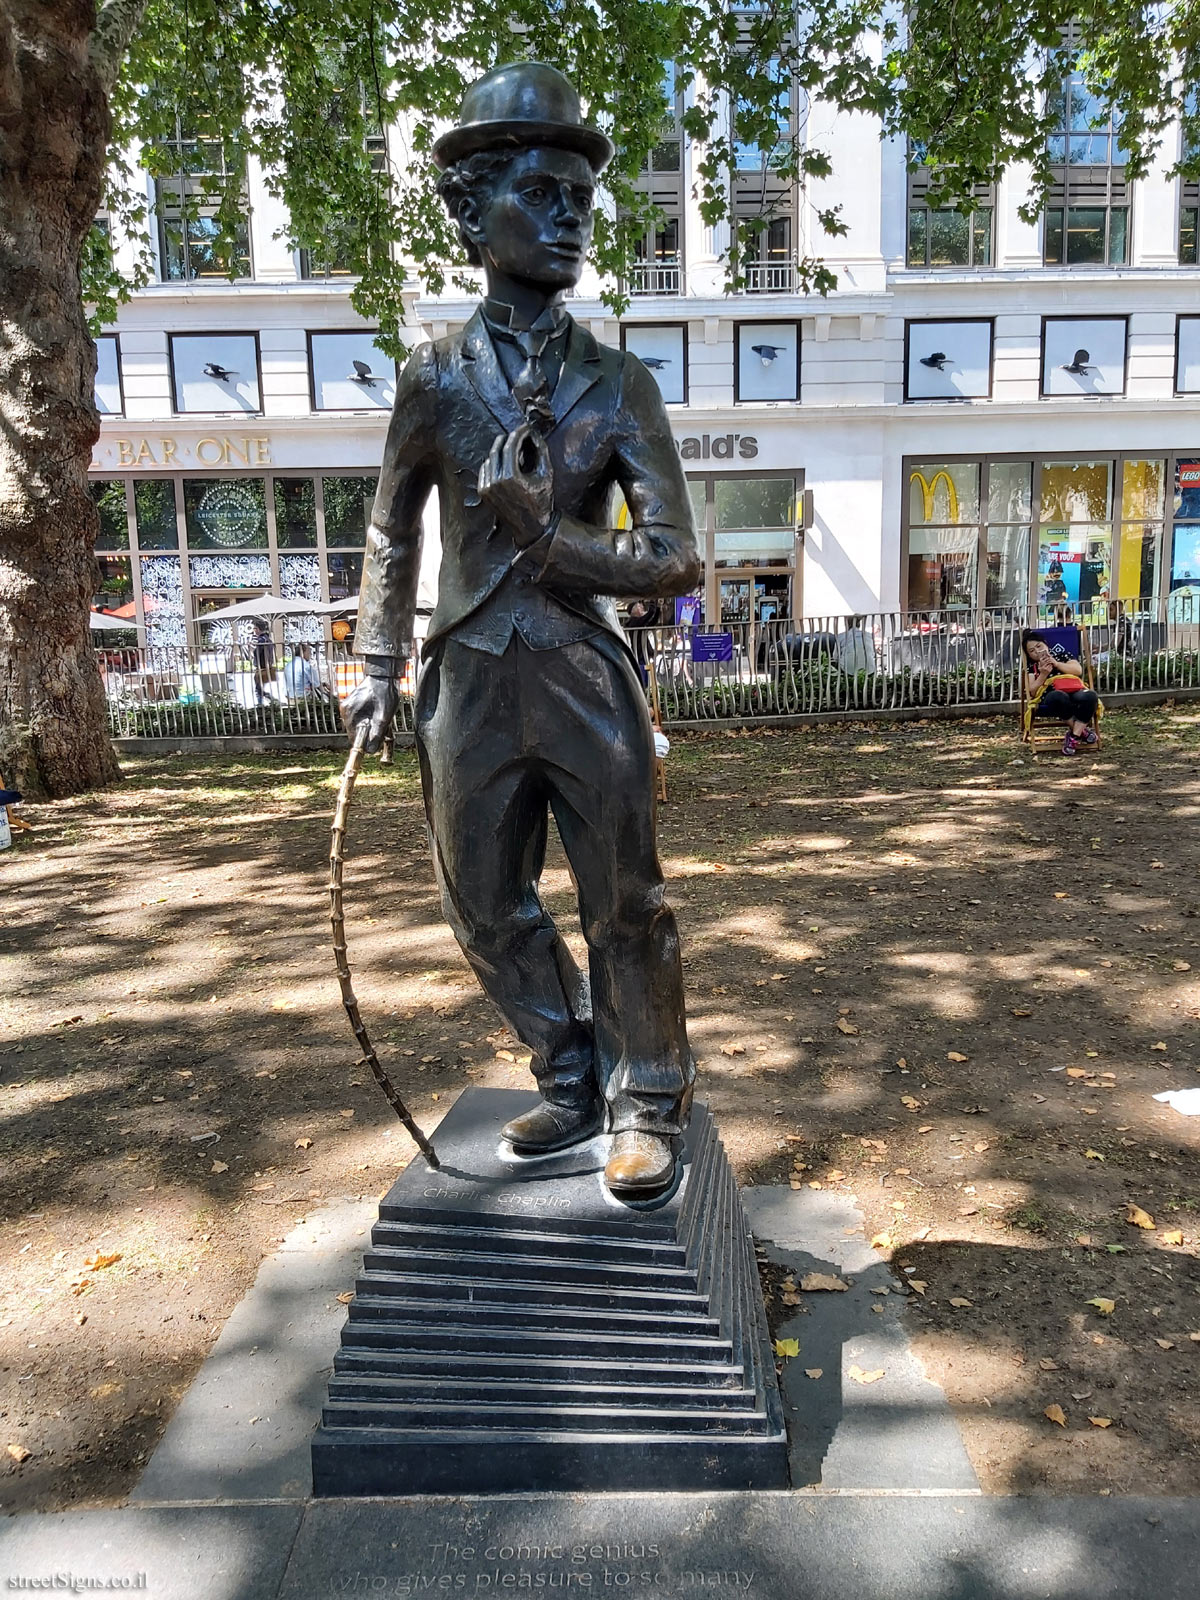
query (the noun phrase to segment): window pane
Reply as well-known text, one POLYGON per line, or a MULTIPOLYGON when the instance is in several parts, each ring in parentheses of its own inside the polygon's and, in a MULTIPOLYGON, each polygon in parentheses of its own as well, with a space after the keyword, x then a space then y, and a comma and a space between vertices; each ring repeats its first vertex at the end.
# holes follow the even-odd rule
POLYGON ((1121 509, 1122 518, 1126 520, 1143 519, 1157 520, 1162 517, 1165 474, 1165 461, 1158 459, 1125 461, 1123 471, 1121 509))
POLYGON ((1181 264, 1195 265, 1199 262, 1197 245, 1198 225, 1200 218, 1200 209, 1193 207, 1183 207, 1180 214, 1179 260, 1181 264))
POLYGON ((1109 140, 1107 134, 1094 133, 1088 136, 1074 136, 1070 138, 1068 158, 1072 165, 1107 165, 1109 158, 1109 140))
POLYGON ((978 462, 914 464, 909 470, 910 500, 910 523, 913 527, 931 523, 977 524, 979 516, 979 483, 980 467, 978 462))
POLYGON ((970 221, 968 217, 951 210, 930 211, 930 265, 935 266, 949 266, 968 265, 970 258, 970 221))
POLYGON ((687 482, 697 529, 703 535, 706 525, 706 483, 702 480, 691 479, 687 482))
POLYGON ((908 253, 908 265, 920 267, 926 265, 927 211, 922 207, 913 207, 909 212, 908 253))
POLYGON ((1128 210, 1122 208, 1113 208, 1110 214, 1109 264, 1124 264, 1127 259, 1128 210))
POLYGON ((323 479, 325 518, 325 535, 327 547, 362 547, 365 543, 366 529, 369 522, 377 485, 377 476, 327 477, 323 479))
POLYGON ((972 264, 976 266, 989 266, 991 262, 992 218, 992 208, 982 208, 974 213, 972 219, 972 264))
POLYGON ((274 483, 274 503, 277 542, 280 549, 314 548, 317 541, 315 480, 310 478, 290 479, 275 478, 274 483))
POLYGON ((96 560, 99 571, 97 588, 92 597, 92 606, 96 609, 119 614, 130 621, 130 626, 135 626, 135 611, 131 572, 131 562, 128 556, 99 555, 96 560))
POLYGON ((1043 529, 1039 535, 1037 597, 1040 604, 1053 606, 1057 604, 1086 605, 1099 598, 1108 598, 1111 540, 1107 528, 1077 525, 1069 529, 1043 529))
POLYGON ((984 605, 991 607, 1022 605, 1027 601, 1030 528, 1026 526, 989 526, 987 534, 987 561, 984 605))
POLYGON ((671 173, 680 171, 680 141, 676 139, 663 141, 652 148, 650 162, 653 171, 660 173, 671 173))
POLYGON ((961 528, 921 528, 910 533, 908 565, 909 571, 908 604, 910 609, 925 610, 973 608, 975 603, 976 548, 973 530, 967 531, 961 528))
POLYGON ((1031 486, 1032 464, 1028 462, 992 462, 988 472, 988 518, 990 522, 1007 523, 1027 520, 1031 515, 1031 486))
POLYGON ((129 531, 125 484, 123 480, 92 480, 89 484, 89 490, 97 506, 100 525, 95 547, 97 551, 106 550, 127 550, 129 546, 129 531))
POLYGON ((267 533, 264 480, 259 479, 225 478, 210 480, 184 480, 184 500, 188 547, 194 549, 266 549, 267 533))
POLYGON ((752 479, 716 480, 715 493, 716 525, 717 529, 744 529, 793 528, 795 518, 795 490, 793 479, 752 479))
POLYGON ((1200 525, 1185 525, 1175 527, 1170 586, 1172 590, 1185 586, 1190 587, 1200 586, 1200 525))
POLYGON ((136 482, 134 487, 135 517, 139 550, 174 550, 178 548, 178 534, 174 483, 168 480, 149 479, 136 482))
POLYGON ((1042 469, 1040 519, 1042 523, 1066 523, 1109 520, 1111 512, 1111 485, 1112 461, 1045 462, 1042 469))
POLYGON ((1121 531, 1120 553, 1116 587, 1116 598, 1127 600, 1155 597, 1158 586, 1158 555, 1161 545, 1161 524, 1153 522, 1140 522, 1124 526, 1121 531))
POLYGON ((330 600, 344 599, 357 594, 360 589, 363 560, 362 555, 346 554, 332 554, 327 557, 327 566, 330 600))
POLYGON ((715 557, 717 565, 790 564, 794 553, 794 533, 789 529, 758 532, 718 532, 715 536, 715 557))
POLYGON ((1059 209, 1047 210, 1045 217, 1045 261, 1049 264, 1063 264, 1063 211, 1059 209))
POLYGON ((1101 208, 1085 208, 1071 207, 1067 212, 1066 255, 1067 264, 1104 264, 1106 259, 1105 250, 1105 211, 1101 208))
POLYGON ((1189 519, 1200 519, 1200 458, 1182 459, 1176 460, 1173 505, 1176 518, 1189 519))

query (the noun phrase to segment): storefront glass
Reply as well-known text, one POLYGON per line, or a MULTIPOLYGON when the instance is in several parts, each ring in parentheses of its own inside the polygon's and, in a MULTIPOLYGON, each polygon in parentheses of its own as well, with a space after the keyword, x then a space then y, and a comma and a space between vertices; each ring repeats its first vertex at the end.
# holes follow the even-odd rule
POLYGON ((142 551, 178 550, 178 529, 174 479, 145 479, 135 482, 134 495, 138 548, 142 551))
POLYGON ((906 472, 909 487, 908 602, 910 609, 962 609, 975 605, 980 503, 980 464, 976 462, 921 462, 910 465, 906 472))
POLYGON ((366 531, 370 518, 377 486, 377 476, 327 477, 322 479, 326 545, 331 548, 342 547, 361 548, 365 545, 366 531))
MULTIPOLYGON (((905 463, 908 486, 906 563, 907 605, 915 609, 1024 606, 1032 600, 1051 614, 1069 605, 1097 618, 1113 602, 1153 604, 1161 591, 1168 468, 1175 467, 1175 522, 1200 522, 1200 461, 1116 456, 1066 460, 986 458, 974 461, 905 463), (970 552, 978 540, 984 561, 982 585, 971 569, 970 552), (980 504, 986 519, 980 526, 973 521, 980 504)), ((1175 571, 1192 570, 1192 546, 1176 537, 1175 571)), ((1173 575, 1172 584, 1188 581, 1173 575)))
POLYGON ((263 549, 267 547, 267 529, 265 483, 263 479, 243 478, 219 478, 215 479, 185 479, 183 485, 188 548, 194 550, 263 549))
POLYGON ((89 489, 96 504, 99 516, 99 529, 95 547, 97 551, 114 551, 129 550, 128 512, 124 479, 112 480, 92 480, 89 489))
POLYGON ((362 555, 345 554, 334 553, 327 556, 327 567, 329 594, 331 600, 345 599, 358 593, 361 583, 363 560, 362 555))
POLYGON ((1200 615, 1200 453, 1194 457, 1180 458, 1175 463, 1173 502, 1174 528, 1170 576, 1171 601, 1176 614, 1182 606, 1200 615))
POLYGON ((317 543, 316 485, 313 478, 279 478, 274 479, 273 490, 277 545, 282 549, 316 548, 317 543))

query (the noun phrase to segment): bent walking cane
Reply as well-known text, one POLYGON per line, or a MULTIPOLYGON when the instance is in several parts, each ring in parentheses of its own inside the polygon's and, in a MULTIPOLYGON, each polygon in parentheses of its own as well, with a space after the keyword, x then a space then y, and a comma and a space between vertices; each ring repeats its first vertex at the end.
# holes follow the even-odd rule
POLYGON ((379 1061, 361 1017, 348 966, 343 906, 343 865, 347 818, 355 785, 361 766, 368 729, 364 723, 356 730, 341 778, 331 832, 329 888, 335 964, 343 1004, 362 1053, 361 1065, 368 1066, 378 1086, 432 1168, 438 1168, 440 1164, 432 1143, 417 1125, 379 1061))

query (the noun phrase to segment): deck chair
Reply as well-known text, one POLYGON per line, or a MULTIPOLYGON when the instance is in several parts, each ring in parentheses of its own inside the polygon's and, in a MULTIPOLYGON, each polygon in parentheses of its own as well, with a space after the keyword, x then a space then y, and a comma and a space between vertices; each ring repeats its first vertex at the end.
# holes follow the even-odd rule
MULTIPOLYGON (((1020 653, 1020 702, 1018 716, 1018 731, 1021 742, 1028 744, 1035 760, 1040 749, 1061 748, 1063 723, 1054 719, 1033 717, 1026 729, 1026 714, 1028 701, 1027 669, 1023 649, 1020 653)), ((1083 678, 1088 688, 1095 689, 1094 666, 1089 638, 1085 628, 1073 624, 1037 628, 1049 646, 1060 644, 1081 664, 1083 678)), ((1098 716, 1093 716, 1091 725, 1098 730, 1098 716)))

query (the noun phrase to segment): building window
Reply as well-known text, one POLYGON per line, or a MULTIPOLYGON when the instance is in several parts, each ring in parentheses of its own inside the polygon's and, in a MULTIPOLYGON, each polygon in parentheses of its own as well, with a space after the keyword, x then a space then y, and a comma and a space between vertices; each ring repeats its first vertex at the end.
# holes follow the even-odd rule
POLYGON ((666 404, 686 404, 688 387, 686 327, 682 324, 661 324, 631 323, 622 326, 621 335, 622 348, 637 356, 651 372, 666 404))
POLYGON ((993 260, 994 187, 978 186, 973 193, 974 207, 966 212, 938 205, 929 168, 919 161, 919 152, 910 147, 910 169, 908 175, 908 227, 907 266, 916 270, 973 269, 991 267, 993 260))
POLYGON ((664 62, 662 90, 667 106, 659 136, 633 186, 660 213, 654 223, 634 241, 626 286, 630 296, 679 295, 682 291, 683 177, 682 142, 683 95, 674 62, 664 62))
MULTIPOLYGON (((1200 253, 1198 249, 1198 230, 1200 226, 1200 178, 1190 177, 1180 179, 1179 248, 1179 261, 1181 265, 1200 265, 1200 253)), ((1181 141, 1181 160, 1194 162, 1200 152, 1195 141, 1184 132, 1181 141)), ((1197 92, 1193 88, 1186 97, 1184 111, 1186 118, 1195 117, 1197 110, 1197 92)))
MULTIPOLYGON (((771 112, 776 136, 766 143, 748 138, 752 128, 738 129, 742 111, 734 106, 733 223, 739 269, 746 293, 788 293, 794 289, 796 280, 794 236, 795 196, 792 179, 780 176, 793 136, 794 120, 790 89, 781 83, 771 112)), ((779 63, 771 62, 772 78, 779 75, 779 63)))
POLYGON ((1128 261, 1129 191, 1125 176, 1125 153, 1120 145, 1119 118, 1085 86, 1081 72, 1070 73, 1053 99, 1055 130, 1049 137, 1048 152, 1054 178, 1044 217, 1044 260, 1049 265, 1121 265, 1128 261))
POLYGON ((233 156, 222 141, 187 130, 177 120, 174 136, 159 143, 153 157, 162 280, 182 281, 251 276, 248 216, 249 206, 243 161, 233 156))
MULTIPOLYGON (((331 226, 321 248, 299 250, 299 276, 307 281, 350 277, 356 274, 355 256, 363 226, 360 219, 341 217, 331 226)), ((328 119, 335 126, 346 129, 351 119, 363 129, 363 145, 368 156, 371 173, 386 174, 388 167, 386 136, 377 109, 360 85, 355 91, 360 102, 357 109, 353 103, 353 94, 347 99, 348 90, 334 93, 328 119)))

